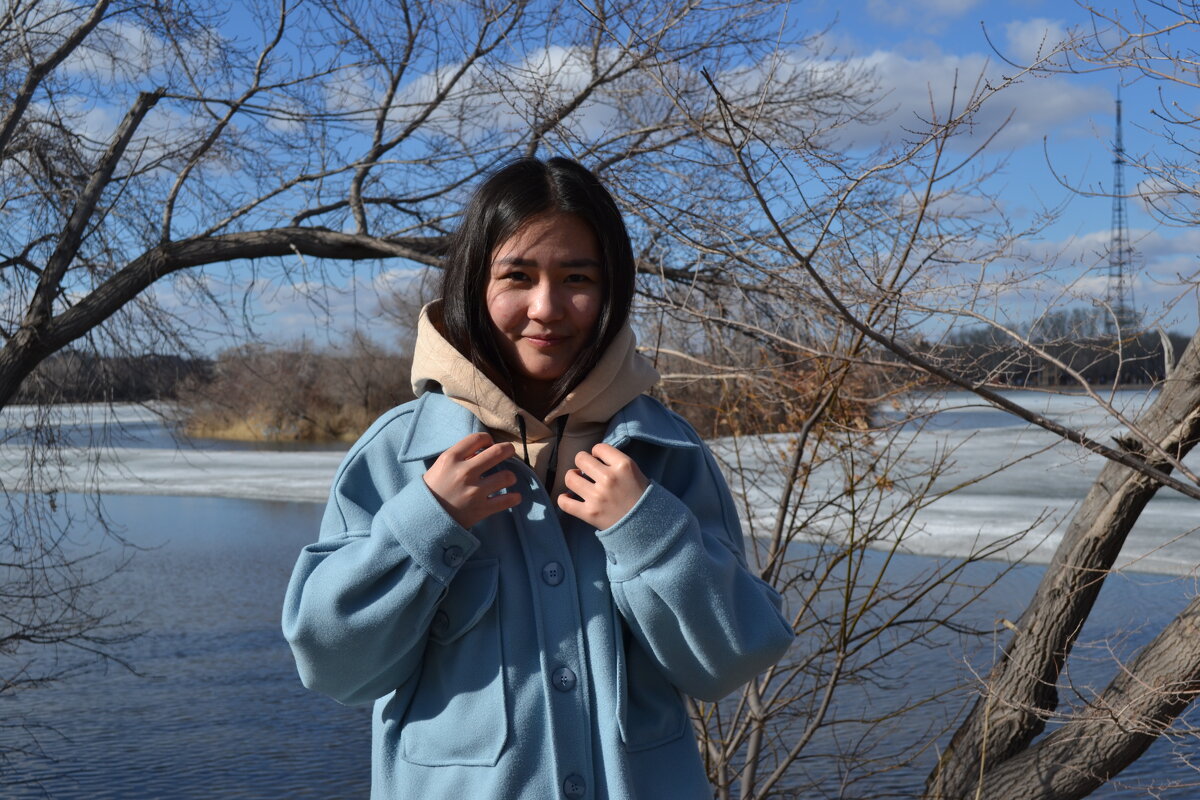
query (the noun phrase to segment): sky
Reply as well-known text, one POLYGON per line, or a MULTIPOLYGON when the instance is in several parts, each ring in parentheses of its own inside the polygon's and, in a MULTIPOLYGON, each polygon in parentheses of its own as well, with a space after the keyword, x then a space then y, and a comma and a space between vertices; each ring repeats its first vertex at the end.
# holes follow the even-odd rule
MULTIPOLYGON (((1113 187, 1114 103, 1119 90, 1122 102, 1124 145, 1131 161, 1148 152, 1164 152, 1161 119, 1154 114, 1163 102, 1193 107, 1198 100, 1176 85, 1109 70, 1025 78, 988 105, 976 122, 984 133, 997 130, 1007 114, 1013 115, 990 147, 988 158, 1004 163, 990 187, 1000 195, 1005 212, 1019 223, 1032 224, 1045 209, 1057 212, 1044 231, 1022 244, 1020 249, 1043 262, 1055 262, 1054 282, 1077 296, 1065 302, 1078 305, 1105 292, 1113 201, 1108 194, 1113 187)), ((813 28, 832 21, 827 37, 835 52, 875 64, 893 111, 889 121, 896 125, 929 107, 930 98, 947 98, 953 76, 968 87, 980 74, 994 81, 1046 53, 1073 28, 1092 25, 1091 16, 1077 2, 1018 0, 1002 3, 977 0, 815 0, 793 5, 797 24, 813 28)), ((1134 195, 1127 200, 1128 225, 1134 252, 1134 274, 1128 276, 1136 306, 1163 328, 1191 334, 1197 323, 1196 281, 1200 233, 1164 224, 1148 213, 1144 201, 1134 195)), ((1123 175, 1128 194, 1135 195, 1153 186, 1147 175, 1129 162, 1123 175)), ((1134 4, 1125 2, 1116 11, 1127 19, 1134 4)))
MULTIPOLYGON (((976 119, 977 141, 999 129, 984 158, 999 169, 987 185, 1001 199, 1002 211, 1018 225, 1034 225, 1053 212, 1043 230, 1018 244, 1017 250, 1037 262, 1055 264, 1041 295, 1064 293, 1063 305, 1085 305, 1104 294, 1112 206, 1114 102, 1119 85, 1123 102, 1125 147, 1131 157, 1162 149, 1161 122, 1153 113, 1162 101, 1195 104, 1178 87, 1109 71, 1027 77, 986 105, 976 119)), ((824 57, 858 62, 873 68, 880 84, 879 109, 889 112, 883 123, 847 134, 856 146, 869 146, 882 137, 898 136, 933 104, 944 107, 956 79, 962 92, 981 78, 994 83, 1057 44, 1072 27, 1090 24, 1087 12, 1074 2, 1021 0, 1000 3, 978 0, 811 0, 790 5, 785 23, 794 32, 819 32, 824 57)), ((1190 334, 1197 325, 1196 280, 1200 233, 1156 221, 1137 196, 1127 201, 1129 230, 1135 253, 1135 271, 1129 278, 1135 304, 1162 328, 1190 334)), ((408 281, 412 272, 402 267, 368 277, 345 277, 331 293, 323 285, 268 286, 246 295, 244 286, 228 286, 264 338, 282 342, 302 337, 338 339, 336 323, 313 324, 314 307, 330 320, 367 317, 369 327, 378 317, 376 296, 408 281)), ((1126 167, 1125 184, 1132 194, 1152 184, 1132 163, 1126 167)), ((1013 309, 1013 318, 1037 313, 1028 296, 1013 309)), ((394 334, 380 323, 373 338, 386 342, 394 334)))

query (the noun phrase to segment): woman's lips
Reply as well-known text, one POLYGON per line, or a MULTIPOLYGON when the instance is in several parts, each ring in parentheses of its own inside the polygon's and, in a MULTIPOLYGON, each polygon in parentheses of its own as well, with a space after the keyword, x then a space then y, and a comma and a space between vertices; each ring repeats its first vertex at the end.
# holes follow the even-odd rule
POLYGON ((563 336, 524 336, 525 340, 537 348, 549 348, 566 341, 569 337, 563 336))

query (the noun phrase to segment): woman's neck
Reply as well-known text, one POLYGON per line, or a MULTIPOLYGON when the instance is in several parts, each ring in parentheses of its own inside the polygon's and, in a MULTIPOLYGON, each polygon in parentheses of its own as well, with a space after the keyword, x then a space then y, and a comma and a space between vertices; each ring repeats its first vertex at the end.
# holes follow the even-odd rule
POLYGON ((551 410, 553 383, 548 381, 539 381, 523 380, 515 388, 515 399, 519 407, 535 416, 538 420, 544 420, 551 410))

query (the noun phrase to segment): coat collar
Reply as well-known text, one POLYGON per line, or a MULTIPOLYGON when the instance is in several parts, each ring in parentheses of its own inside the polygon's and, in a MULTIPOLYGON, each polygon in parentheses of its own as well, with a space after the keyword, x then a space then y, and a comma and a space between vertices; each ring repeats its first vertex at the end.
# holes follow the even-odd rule
MULTIPOLYGON (((417 399, 407 436, 399 448, 398 459, 405 462, 435 458, 469 433, 486 430, 484 424, 468 410, 454 401, 437 392, 426 392, 417 399)), ((615 414, 608 425, 604 441, 617 447, 634 439, 665 447, 692 448, 699 446, 675 415, 668 412, 656 401, 644 395, 640 395, 615 414)))
POLYGON ((406 440, 400 445, 398 457, 401 462, 422 460, 436 457, 465 436, 471 433, 485 430, 483 424, 468 410, 452 400, 437 392, 426 392, 417 399, 411 422, 408 428, 406 440))
POLYGON ((645 395, 639 395, 615 414, 610 421, 604 441, 618 447, 625 442, 634 439, 666 447, 685 448, 699 447, 699 443, 688 425, 675 415, 666 410, 659 402, 645 395))

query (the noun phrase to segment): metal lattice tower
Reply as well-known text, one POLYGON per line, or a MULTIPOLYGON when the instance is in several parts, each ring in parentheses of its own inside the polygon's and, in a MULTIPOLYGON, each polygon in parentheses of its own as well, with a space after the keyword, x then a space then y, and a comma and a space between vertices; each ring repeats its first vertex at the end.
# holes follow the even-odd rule
POLYGON ((1125 154, 1123 143, 1121 101, 1118 93, 1116 101, 1116 122, 1113 197, 1110 244, 1108 253, 1107 274, 1105 330, 1108 335, 1126 337, 1139 333, 1140 316, 1135 310, 1132 287, 1127 276, 1133 269, 1133 253, 1129 238, 1124 177, 1125 154))

